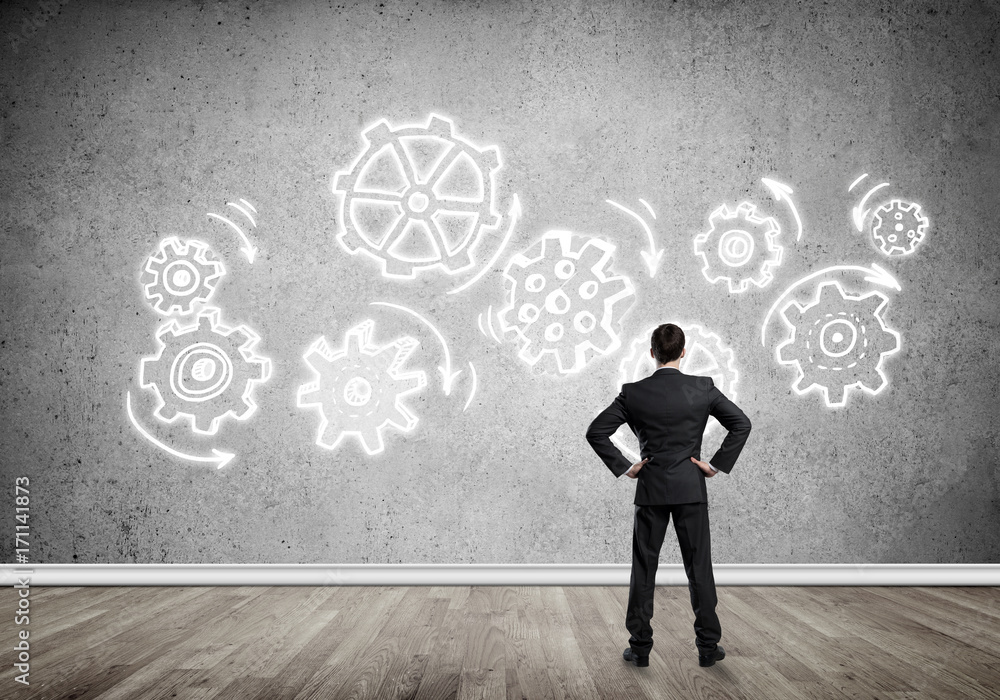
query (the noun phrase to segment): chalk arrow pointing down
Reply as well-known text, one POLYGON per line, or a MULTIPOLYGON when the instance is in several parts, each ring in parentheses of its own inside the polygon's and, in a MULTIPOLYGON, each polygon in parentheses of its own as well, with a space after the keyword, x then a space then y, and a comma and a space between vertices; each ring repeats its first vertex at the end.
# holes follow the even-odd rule
POLYGON ((258 249, 253 245, 241 228, 228 218, 212 213, 208 213, 208 216, 214 218, 223 222, 230 226, 240 237, 244 244, 240 249, 248 260, 249 264, 253 264, 258 249))
POLYGON ((213 448, 211 452, 213 456, 190 455, 179 451, 158 440, 142 426, 137 421, 132 410, 130 391, 127 391, 126 407, 130 421, 140 434, 155 446, 178 458, 188 461, 206 463, 215 463, 219 470, 232 461, 236 455, 213 448))
POLYGON ((452 364, 450 351, 443 336, 437 328, 428 320, 415 311, 404 306, 386 302, 371 302, 370 305, 384 306, 396 309, 412 315, 419 320, 433 332, 443 347, 445 359, 444 365, 439 366, 438 369, 442 376, 443 382, 443 388, 445 395, 450 395, 455 379, 461 374, 463 370, 451 371, 452 364))
POLYGON ((658 268, 665 250, 661 248, 657 250, 654 237, 650 228, 643 218, 635 212, 612 200, 608 199, 606 202, 636 219, 640 224, 644 230, 648 238, 650 247, 649 251, 644 250, 640 251, 642 257, 647 267, 650 277, 654 277, 658 268))

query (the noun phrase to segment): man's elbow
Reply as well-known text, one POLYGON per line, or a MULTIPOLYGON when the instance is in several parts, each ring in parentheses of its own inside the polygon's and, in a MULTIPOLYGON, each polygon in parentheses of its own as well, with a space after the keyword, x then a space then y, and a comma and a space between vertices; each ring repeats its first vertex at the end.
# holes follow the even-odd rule
POLYGON ((593 422, 588 428, 586 432, 586 439, 591 445, 595 445, 605 438, 606 436, 593 422))
POLYGON ((752 429, 752 424, 749 418, 744 415, 737 428, 737 432, 748 436, 752 429))

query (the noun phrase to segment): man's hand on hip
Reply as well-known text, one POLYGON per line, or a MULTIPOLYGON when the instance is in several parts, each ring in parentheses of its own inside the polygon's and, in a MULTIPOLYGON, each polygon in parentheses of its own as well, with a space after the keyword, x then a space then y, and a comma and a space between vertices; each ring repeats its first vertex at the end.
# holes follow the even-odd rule
POLYGON ((624 474, 630 478, 636 479, 639 472, 642 468, 649 460, 651 458, 646 458, 639 462, 632 465, 630 469, 624 474))
POLYGON ((691 456, 690 460, 695 463, 704 474, 706 478, 710 478, 714 476, 717 472, 708 462, 698 460, 691 456))

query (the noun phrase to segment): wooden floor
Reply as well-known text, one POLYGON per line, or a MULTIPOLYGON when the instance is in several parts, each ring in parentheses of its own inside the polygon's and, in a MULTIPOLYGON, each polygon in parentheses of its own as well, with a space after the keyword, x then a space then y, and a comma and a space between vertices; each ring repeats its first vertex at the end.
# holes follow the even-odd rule
POLYGON ((525 587, 390 588, 302 587, 140 588, 51 588, 31 590, 30 688, 15 682, 14 656, 16 591, 0 589, 0 687, 1 698, 203 699, 356 698, 761 698, 1000 698, 1000 588, 954 588, 720 587, 719 612, 727 658, 709 669, 698 667, 687 589, 657 588, 653 651, 648 669, 626 665, 619 656, 628 643, 623 624, 627 588, 525 587))

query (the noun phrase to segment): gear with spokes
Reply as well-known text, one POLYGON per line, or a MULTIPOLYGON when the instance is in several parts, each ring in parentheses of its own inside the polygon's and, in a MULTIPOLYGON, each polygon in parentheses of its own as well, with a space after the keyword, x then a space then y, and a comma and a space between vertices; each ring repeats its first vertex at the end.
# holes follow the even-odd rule
POLYGON ((472 254, 481 237, 498 230, 501 218, 496 208, 496 176, 502 164, 497 147, 479 148, 455 133, 453 121, 432 113, 426 124, 394 127, 382 119, 363 133, 367 145, 348 170, 337 172, 333 182, 333 191, 340 197, 338 242, 351 254, 362 252, 377 260, 386 277, 413 279, 419 271, 438 268, 448 275, 471 269, 476 264, 472 254))
POLYGON ((427 379, 424 371, 405 371, 403 365, 420 343, 407 335, 383 346, 373 342, 374 321, 368 320, 347 331, 342 348, 333 350, 323 336, 308 349, 303 358, 315 375, 314 380, 299 387, 297 405, 302 408, 315 408, 321 416, 316 445, 333 450, 349 435, 355 436, 368 455, 380 454, 385 449, 384 434, 390 428, 406 434, 417 425, 418 419, 405 404, 403 398, 426 387, 427 379))

